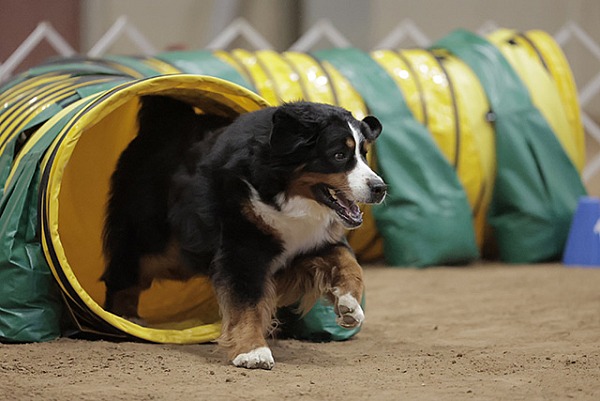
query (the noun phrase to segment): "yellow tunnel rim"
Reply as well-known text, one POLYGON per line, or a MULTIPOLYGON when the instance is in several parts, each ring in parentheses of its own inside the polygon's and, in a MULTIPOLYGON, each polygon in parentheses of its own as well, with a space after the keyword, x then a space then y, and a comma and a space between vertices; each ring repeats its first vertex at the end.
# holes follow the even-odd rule
POLYGON ((187 74, 174 74, 154 77, 126 83, 110 90, 100 96, 96 96, 79 112, 63 128, 45 159, 44 174, 47 174, 47 182, 42 190, 46 192, 44 208, 46 216, 42 220, 42 234, 44 251, 54 275, 59 268, 70 286, 91 312, 118 330, 134 337, 149 341, 163 343, 197 343, 215 340, 220 334, 220 323, 213 323, 181 330, 148 328, 129 321, 104 310, 82 287, 66 257, 58 231, 59 201, 61 181, 69 159, 77 145, 77 141, 85 129, 107 116, 120 105, 142 94, 154 94, 163 93, 174 88, 201 92, 208 89, 221 89, 229 98, 238 97, 248 100, 245 105, 237 104, 243 113, 270 106, 266 101, 254 93, 240 86, 218 78, 187 74), (101 103, 105 107, 98 107, 101 103))

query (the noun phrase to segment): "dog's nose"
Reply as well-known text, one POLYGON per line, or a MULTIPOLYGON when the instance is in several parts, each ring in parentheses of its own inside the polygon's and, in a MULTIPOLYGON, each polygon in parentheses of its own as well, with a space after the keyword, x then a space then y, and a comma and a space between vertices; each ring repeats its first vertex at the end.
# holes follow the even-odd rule
POLYGON ((371 193, 371 203, 381 203, 384 198, 387 192, 387 185, 381 180, 375 180, 370 182, 369 181, 369 186, 371 193))

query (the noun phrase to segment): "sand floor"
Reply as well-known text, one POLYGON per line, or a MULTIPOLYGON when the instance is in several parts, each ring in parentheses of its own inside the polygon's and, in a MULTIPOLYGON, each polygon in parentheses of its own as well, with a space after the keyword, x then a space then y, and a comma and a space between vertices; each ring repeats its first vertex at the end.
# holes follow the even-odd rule
POLYGON ((399 269, 369 266, 365 268, 367 291, 366 322, 361 332, 348 342, 312 343, 291 340, 274 340, 271 345, 277 363, 272 371, 239 369, 227 364, 221 351, 213 344, 171 345, 63 339, 37 344, 0 344, 0 400, 402 400, 600 400, 600 269, 567 268, 559 265, 515 266, 485 264, 461 268, 399 269))

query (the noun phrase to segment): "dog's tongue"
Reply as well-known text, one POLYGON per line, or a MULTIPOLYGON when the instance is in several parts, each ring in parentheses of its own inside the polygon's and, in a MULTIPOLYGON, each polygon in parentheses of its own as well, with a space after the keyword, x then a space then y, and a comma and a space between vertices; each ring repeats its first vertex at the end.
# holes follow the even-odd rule
POLYGON ((344 218, 351 227, 356 227, 362 224, 362 213, 359 208, 357 204, 349 200, 341 193, 337 193, 337 197, 338 203, 342 207, 338 212, 342 218, 344 218))

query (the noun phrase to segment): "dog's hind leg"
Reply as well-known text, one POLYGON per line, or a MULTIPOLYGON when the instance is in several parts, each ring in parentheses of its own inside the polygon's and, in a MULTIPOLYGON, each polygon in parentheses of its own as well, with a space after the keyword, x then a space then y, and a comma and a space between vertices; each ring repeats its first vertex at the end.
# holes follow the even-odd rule
POLYGON ((104 309, 119 316, 126 318, 135 322, 139 321, 138 308, 139 296, 142 291, 150 286, 151 282, 142 282, 139 268, 140 259, 137 253, 123 247, 118 247, 112 250, 108 259, 107 267, 101 279, 105 282, 106 290, 104 309))
POLYGON ((107 290, 106 297, 105 309, 114 314, 120 316, 137 324, 145 325, 145 322, 138 316, 138 306, 140 294, 145 288, 140 285, 136 285, 131 287, 114 291, 107 290))

